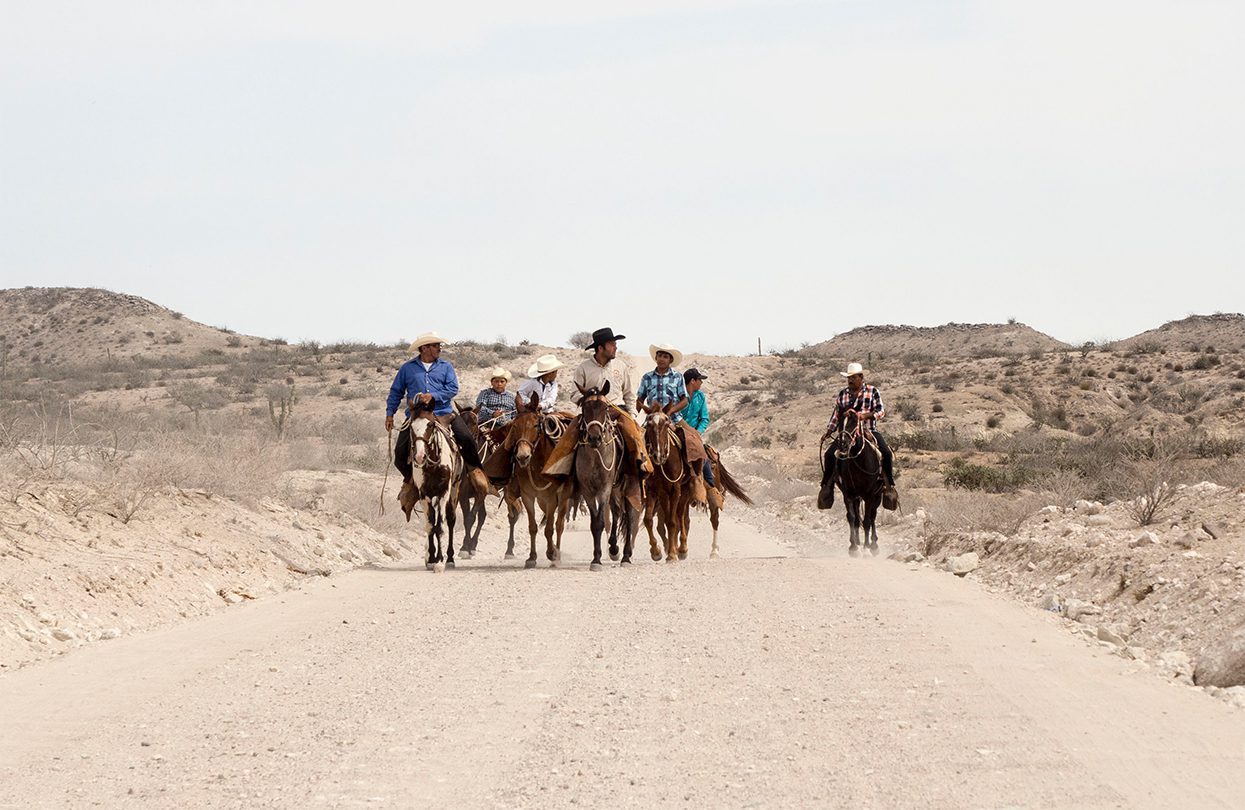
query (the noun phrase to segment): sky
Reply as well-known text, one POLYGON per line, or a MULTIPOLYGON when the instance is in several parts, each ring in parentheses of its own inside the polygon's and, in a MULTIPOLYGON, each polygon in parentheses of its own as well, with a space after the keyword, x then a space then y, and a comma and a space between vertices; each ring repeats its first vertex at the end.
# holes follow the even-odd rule
POLYGON ((773 2, 682 0, 471 2, 20 2, 0 0, 0 286, 95 286, 140 295, 205 323, 287 340, 391 342, 432 328, 448 338, 565 344, 570 334, 609 325, 638 343, 670 342, 688 351, 740 353, 816 342, 863 324, 1021 321, 1067 342, 1121 338, 1193 313, 1245 311, 1245 48, 1245 4, 1239 2, 872 0, 773 2))

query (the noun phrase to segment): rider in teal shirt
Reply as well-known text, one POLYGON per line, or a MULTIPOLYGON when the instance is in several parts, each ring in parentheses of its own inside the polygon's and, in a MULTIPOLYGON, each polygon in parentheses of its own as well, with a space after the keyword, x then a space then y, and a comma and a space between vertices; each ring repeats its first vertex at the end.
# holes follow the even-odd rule
MULTIPOLYGON (((709 417, 705 395, 701 392, 702 381, 707 378, 696 368, 690 368, 683 374, 688 396, 688 403, 681 413, 685 421, 703 435, 709 426, 709 417)), ((711 462, 706 458, 704 465, 704 477, 706 486, 711 487, 715 486, 711 462)))

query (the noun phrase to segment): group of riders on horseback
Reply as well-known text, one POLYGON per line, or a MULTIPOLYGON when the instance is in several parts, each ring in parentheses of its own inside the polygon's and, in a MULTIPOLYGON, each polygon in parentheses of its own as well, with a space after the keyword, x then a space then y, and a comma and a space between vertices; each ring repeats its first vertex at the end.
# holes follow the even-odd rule
MULTIPOLYGON (((485 494, 503 494, 510 513, 511 535, 507 556, 512 555, 515 523, 521 510, 528 512, 532 545, 528 566, 536 565, 536 506, 543 514, 548 558, 556 564, 566 513, 572 505, 584 504, 591 515, 595 550, 593 568, 601 564, 600 538, 607 518, 610 522, 610 557, 618 559, 618 532, 625 534, 624 563, 628 562, 639 519, 643 515, 654 560, 662 558, 652 531, 655 515, 668 560, 685 557, 689 506, 710 508, 716 557, 717 514, 726 492, 751 502, 701 437, 710 422, 702 387, 705 376, 696 367, 678 373, 683 357, 679 349, 663 344, 649 346, 655 367, 643 375, 638 391, 633 389, 629 367, 617 359, 617 342, 625 338, 607 327, 592 332, 591 356, 573 370, 570 400, 581 413, 564 410, 558 399, 558 372, 566 366, 553 354, 541 356, 529 369, 516 395, 506 391, 512 375, 501 366, 490 370, 490 387, 480 391, 473 409, 458 409, 454 400, 460 389, 453 365, 440 357, 444 340, 433 331, 419 336, 410 346, 414 357, 397 371, 387 402, 385 429, 393 431, 396 412, 405 402, 407 414, 394 446, 393 462, 404 478, 399 500, 408 519, 421 502, 428 522, 429 564, 453 564, 454 508, 461 504, 468 526, 462 554, 473 553, 472 518, 482 523, 485 494), (450 528, 448 554, 443 556, 440 539, 443 522, 450 528)), ((895 499, 891 455, 875 424, 885 413, 877 388, 863 383, 863 368, 851 363, 823 442, 836 439, 827 452, 819 506, 829 509, 836 481, 844 492, 850 519, 860 459, 876 455, 881 465, 866 466, 891 509, 895 499)), ((865 492, 866 545, 876 507, 868 509, 871 492, 865 492)))

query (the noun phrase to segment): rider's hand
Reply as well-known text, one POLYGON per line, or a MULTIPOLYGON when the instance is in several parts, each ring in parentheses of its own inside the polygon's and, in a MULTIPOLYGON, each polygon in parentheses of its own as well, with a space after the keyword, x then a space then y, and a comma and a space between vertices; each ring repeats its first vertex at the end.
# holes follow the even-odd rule
POLYGON ((864 420, 872 419, 873 415, 872 411, 868 410, 863 410, 859 412, 859 419, 864 420))
POLYGON ((394 426, 394 417, 391 415, 385 417, 385 429, 390 432, 394 426))
POLYGON ((433 401, 433 395, 429 393, 423 393, 418 395, 418 399, 424 403, 431 404, 433 401))

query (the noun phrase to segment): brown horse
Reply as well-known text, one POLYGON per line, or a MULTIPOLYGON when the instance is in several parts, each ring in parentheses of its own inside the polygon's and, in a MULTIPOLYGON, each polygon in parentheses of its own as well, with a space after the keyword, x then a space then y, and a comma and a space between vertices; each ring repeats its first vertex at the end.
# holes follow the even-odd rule
POLYGON ((654 562, 663 559, 653 530, 654 516, 657 520, 657 529, 665 547, 665 558, 667 562, 686 559, 691 495, 691 471, 683 457, 679 433, 669 417, 670 405, 664 407, 655 405, 647 410, 648 415, 644 427, 645 445, 655 470, 650 477, 643 519, 650 541, 650 553, 654 562))
POLYGON ((513 527, 519 501, 527 513, 530 538, 530 553, 524 567, 533 568, 537 563, 536 538, 538 531, 536 507, 540 508, 546 544, 546 558, 555 566, 560 557, 560 546, 569 506, 571 483, 543 473, 543 469, 556 444, 563 424, 554 416, 545 416, 539 411, 539 396, 533 393, 529 402, 519 402, 517 416, 510 424, 504 442, 499 450, 512 458, 512 474, 507 490, 507 501, 511 504, 512 532, 506 556, 513 556, 513 527))
POLYGON ((715 486, 707 490, 710 521, 713 532, 710 558, 717 558, 719 554, 718 539, 719 517, 728 493, 749 506, 754 503, 722 463, 720 455, 716 450, 706 448, 714 474, 715 486))

